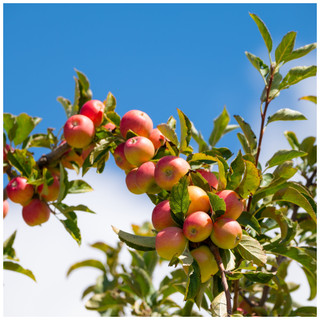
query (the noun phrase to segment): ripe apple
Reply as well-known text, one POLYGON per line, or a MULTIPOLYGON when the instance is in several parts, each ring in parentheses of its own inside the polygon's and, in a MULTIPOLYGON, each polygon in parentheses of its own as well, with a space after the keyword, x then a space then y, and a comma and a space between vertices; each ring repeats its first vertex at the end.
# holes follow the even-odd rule
POLYGON ((33 199, 29 204, 23 207, 22 211, 22 215, 25 222, 30 226, 40 225, 41 224, 49 220, 50 216, 50 210, 46 202, 42 201, 38 199, 33 199))
POLYGON ((188 186, 188 191, 190 203, 187 213, 187 215, 197 211, 202 211, 206 212, 209 211, 210 207, 210 203, 209 198, 206 192, 201 188, 197 186, 188 186))
POLYGON ((238 245, 241 240, 242 236, 242 229, 240 225, 236 220, 226 217, 220 216, 213 224, 213 230, 210 237, 211 237, 212 242, 222 249, 233 249, 238 245))
POLYGON ((144 193, 148 193, 155 194, 160 192, 161 191, 160 187, 156 184, 154 177, 155 165, 156 164, 150 161, 147 161, 139 166, 137 171, 136 174, 136 183, 138 188, 142 190, 143 190, 144 193))
POLYGON ((153 123, 151 119, 145 112, 138 110, 130 110, 123 116, 120 122, 120 130, 121 134, 125 139, 127 134, 128 130, 130 130, 134 132, 139 136, 143 136, 148 138, 153 128, 153 123))
POLYGON ((207 246, 203 245, 199 247, 190 251, 191 254, 198 264, 199 266, 201 278, 201 282, 203 283, 209 280, 212 275, 216 274, 219 270, 219 269, 213 254, 207 246))
POLYGON ((59 180, 57 176, 53 175, 53 182, 49 185, 47 187, 47 191, 45 194, 44 185, 44 184, 39 185, 38 190, 38 192, 42 199, 46 201, 54 201, 58 199, 60 184, 59 180))
POLYGON ((125 142, 124 149, 124 153, 126 158, 129 162, 130 163, 136 166, 138 166, 145 162, 150 161, 153 157, 155 152, 154 147, 152 143, 148 138, 141 136, 137 136, 129 139, 125 142))
POLYGON ((80 114, 85 116, 92 120, 92 123, 93 121, 95 127, 96 127, 100 126, 103 120, 104 114, 105 106, 102 101, 96 100, 92 100, 88 101, 81 107, 80 114))
POLYGON ((73 168, 72 163, 73 161, 80 169, 82 166, 84 161, 81 155, 79 155, 72 149, 71 149, 65 153, 61 158, 61 162, 63 166, 64 167, 69 169, 74 170, 74 166, 73 168))
POLYGON ((155 172, 155 179, 157 184, 162 188, 166 190, 171 190, 174 184, 175 184, 190 170, 190 166, 188 162, 182 158, 175 156, 165 156, 160 159, 156 165, 155 172))
POLYGON ((136 167, 127 161, 124 151, 124 149, 125 143, 122 143, 118 145, 114 151, 113 155, 115 160, 116 165, 120 168, 127 172, 136 167))
POLYGON ((155 149, 157 149, 161 147, 165 142, 165 138, 162 134, 158 128, 154 128, 151 132, 149 136, 149 138, 152 142, 154 146, 155 149))
POLYGON ((203 178, 207 180, 209 184, 212 188, 217 189, 218 187, 218 180, 215 174, 207 170, 203 169, 197 169, 196 171, 200 173, 203 177, 203 178))
POLYGON ((27 179, 26 179, 22 177, 14 177, 9 183, 6 188, 7 194, 9 199, 13 202, 23 205, 27 204, 32 198, 34 194, 34 189, 33 185, 27 183, 27 179))
POLYGON ((138 168, 134 168, 126 175, 126 179, 125 180, 127 187, 129 191, 135 194, 143 194, 144 192, 144 191, 140 189, 137 185, 136 180, 136 176, 138 168))
POLYGON ((171 216, 171 211, 170 207, 169 200, 164 200, 156 205, 152 213, 152 223, 154 227, 157 231, 160 231, 168 227, 177 227, 177 225, 171 216))
POLYGON ((183 233, 182 229, 178 227, 167 227, 159 232, 156 237, 156 242, 155 244, 156 250, 159 256, 165 259, 170 260, 175 256, 181 255, 185 249, 188 242, 186 238, 183 233))
POLYGON ((243 201, 235 191, 231 190, 222 190, 222 191, 215 193, 226 202, 226 211, 224 215, 222 216, 231 218, 237 220, 238 218, 244 210, 244 205, 243 201))
POLYGON ((205 212, 201 211, 197 211, 192 213, 185 219, 183 226, 183 232, 186 238, 191 241, 194 242, 199 242, 203 241, 209 237, 212 232, 213 227, 213 223, 211 217, 205 212))
POLYGON ((110 122, 102 126, 107 130, 110 131, 113 131, 116 127, 116 125, 110 122))
POLYGON ((64 126, 64 136, 67 143, 71 146, 75 148, 83 148, 88 146, 92 141, 95 135, 95 128, 94 124, 91 119, 81 114, 77 114, 70 117, 66 122, 64 126))
POLYGON ((4 200, 3 203, 3 218, 5 218, 9 210, 9 204, 7 200, 4 200))

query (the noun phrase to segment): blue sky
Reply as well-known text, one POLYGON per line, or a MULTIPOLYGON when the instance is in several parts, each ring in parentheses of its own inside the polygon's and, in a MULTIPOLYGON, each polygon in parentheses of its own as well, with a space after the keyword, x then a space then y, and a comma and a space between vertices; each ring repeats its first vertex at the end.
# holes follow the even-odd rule
MULTIPOLYGON (((316 4, 98 4, 94 5, 82 4, 4 4, 4 111, 17 115, 23 112, 43 118, 34 132, 46 132, 46 127, 62 128, 66 119, 62 106, 55 99, 61 95, 73 101, 75 68, 84 72, 89 78, 94 99, 104 100, 110 90, 117 99, 117 111, 121 116, 130 109, 139 109, 148 113, 156 125, 166 121, 172 115, 177 118, 176 108, 183 110, 208 140, 214 120, 220 114, 225 104, 230 115, 240 114, 257 130, 259 126, 259 100, 263 84, 260 76, 247 59, 244 52, 249 51, 268 62, 266 48, 255 24, 248 12, 256 13, 267 25, 273 38, 275 48, 285 33, 292 30, 297 31, 296 48, 316 41, 316 4)), ((110 223, 129 231, 130 223, 146 221, 151 213, 152 207, 143 196, 131 195, 125 188, 123 175, 110 159, 105 172, 100 177, 91 172, 88 177, 96 191, 84 200, 98 213, 95 218, 79 216, 79 225, 83 232, 84 245, 80 249, 53 218, 44 226, 35 230, 26 226, 21 220, 21 207, 11 204, 12 212, 5 220, 4 238, 18 228, 18 233, 16 245, 22 264, 36 272, 40 280, 36 286, 28 279, 6 272, 4 277, 5 287, 5 315, 92 315, 83 309, 79 298, 81 290, 91 283, 76 274, 66 282, 65 273, 70 264, 88 257, 92 253, 85 244, 100 240, 111 242, 117 241, 110 232, 110 223), (49 291, 57 305, 52 305, 49 297, 39 305, 35 306, 34 301, 43 297, 49 291), (66 303, 58 294, 63 290, 73 302, 66 303), (98 198, 106 199, 106 193, 111 200, 107 203, 99 202, 98 198), (55 244, 48 240, 58 235, 59 239, 55 244), (130 207, 136 208, 135 213, 127 212, 130 207), (108 210, 112 212, 112 217, 103 214, 108 210), (116 209, 116 200, 122 205, 116 209), (52 281, 52 271, 57 276, 52 281), (22 289, 16 293, 17 286, 22 289), (65 263, 61 266, 61 257, 65 263), (39 237, 44 241, 39 244, 39 237)), ((261 159, 265 161, 279 148, 289 148, 281 132, 288 129, 297 131, 300 140, 307 135, 316 134, 316 115, 314 106, 309 102, 298 102, 299 96, 316 94, 315 79, 309 79, 292 89, 283 91, 278 99, 270 105, 270 113, 285 107, 298 110, 306 114, 308 121, 291 124, 273 123, 266 132, 261 159)), ((240 147, 234 131, 223 138, 217 146, 228 146, 235 154, 240 147)), ((314 52, 301 60, 300 65, 309 65, 317 63, 314 52)), ((285 70, 294 66, 297 62, 290 62, 285 70)), ((71 197, 75 203, 80 200, 71 197)), ((41 151, 33 150, 38 155, 41 151)))

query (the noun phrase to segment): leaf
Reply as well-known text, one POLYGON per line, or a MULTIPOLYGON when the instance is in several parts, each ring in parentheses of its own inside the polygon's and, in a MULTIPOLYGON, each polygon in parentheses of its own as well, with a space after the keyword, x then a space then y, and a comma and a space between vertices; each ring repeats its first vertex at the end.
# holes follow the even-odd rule
POLYGON ((289 55, 285 56, 284 60, 284 64, 285 63, 292 60, 300 58, 306 55, 317 47, 317 44, 315 43, 311 43, 313 44, 309 44, 294 50, 289 55))
POLYGON ((213 130, 210 135, 209 139, 209 143, 212 147, 216 145, 216 144, 220 139, 223 135, 225 131, 230 120, 229 114, 228 113, 226 109, 226 107, 225 106, 221 114, 215 119, 214 120, 214 125, 213 130))
POLYGON ((305 209, 310 216, 315 222, 317 221, 315 209, 313 205, 307 197, 308 196, 304 195, 295 189, 291 187, 287 187, 276 192, 271 200, 276 201, 287 201, 295 204, 305 209))
POLYGON ((197 186, 201 188, 207 192, 208 192, 212 189, 211 188, 208 182, 201 174, 202 173, 196 172, 198 171, 194 172, 190 171, 190 173, 193 185, 197 186))
POLYGON ((255 22, 257 25, 269 52, 269 54, 272 50, 272 39, 268 29, 267 28, 263 21, 256 15, 252 13, 249 13, 251 17, 255 22))
POLYGON ((16 119, 17 117, 9 113, 4 113, 3 116, 3 127, 6 131, 9 139, 12 142, 15 137, 17 127, 17 123, 16 119))
POLYGON ((174 145, 179 146, 179 143, 178 138, 174 130, 167 124, 159 124, 157 127, 160 131, 165 137, 167 139, 173 143, 174 145))
POLYGON ((267 125, 272 122, 277 121, 284 121, 303 120, 307 120, 307 118, 301 113, 297 111, 286 108, 278 110, 275 114, 271 115, 273 116, 268 117, 267 125))
POLYGON ((316 76, 317 68, 316 66, 298 66, 289 70, 287 74, 279 86, 279 90, 281 90, 286 89, 295 84, 307 78, 314 76, 316 76))
POLYGON ((104 102, 103 102, 106 108, 105 107, 106 112, 113 111, 115 110, 116 106, 116 99, 110 91, 107 96, 107 97, 104 102))
POLYGON ((211 308, 213 316, 216 317, 226 317, 227 315, 227 305, 225 292, 221 292, 221 293, 217 295, 214 299, 211 304, 211 308))
POLYGON ((264 79, 266 75, 267 75, 269 71, 269 67, 258 57, 253 54, 246 51, 245 52, 245 53, 247 57, 253 66, 257 69, 264 79))
POLYGON ((179 109, 177 109, 179 117, 180 123, 181 134, 180 139, 180 151, 182 152, 186 150, 189 146, 190 141, 191 137, 191 123, 187 116, 179 109))
POLYGON ((284 134, 287 139, 289 143, 292 148, 292 149, 299 150, 300 146, 300 145, 297 138, 295 133, 291 131, 285 131, 284 134))
POLYGON ((58 203, 54 205, 58 208, 60 212, 66 214, 70 212, 76 211, 80 211, 92 213, 96 213, 95 212, 91 210, 86 206, 81 204, 76 206, 69 206, 65 204, 61 203, 58 203))
POLYGON ((245 227, 249 227, 259 234, 261 233, 261 228, 259 223, 257 219, 251 214, 249 212, 243 211, 237 220, 237 222, 241 225, 245 227))
POLYGON ((285 162, 276 167, 276 168, 273 173, 273 177, 274 175, 275 179, 278 178, 289 179, 295 175, 298 170, 299 169, 292 166, 294 166, 293 161, 285 161, 285 162))
POLYGON ((89 192, 93 191, 92 187, 86 182, 83 180, 73 180, 69 182, 68 194, 69 193, 73 194, 78 193, 82 193, 89 192))
POLYGON ((231 162, 230 166, 232 170, 228 180, 227 189, 230 190, 235 190, 239 185, 242 179, 242 176, 245 171, 245 165, 241 152, 241 150, 239 150, 237 157, 231 162))
POLYGON ((113 231, 117 234, 120 240, 124 242, 130 247, 134 249, 144 251, 148 251, 155 250, 155 237, 152 237, 140 236, 127 233, 112 226, 113 231))
POLYGON ((246 160, 244 160, 245 166, 245 170, 244 175, 240 184, 238 188, 239 195, 243 198, 247 198, 249 195, 253 195, 260 185, 260 179, 259 172, 255 165, 250 161, 246 160))
POLYGON ((154 292, 154 290, 152 282, 150 277, 147 272, 143 268, 137 267, 133 266, 135 267, 132 267, 132 271, 133 277, 135 281, 139 286, 139 290, 141 293, 142 297, 146 297, 152 293, 154 292))
POLYGON ((304 96, 300 98, 299 99, 299 100, 303 100, 310 101, 316 104, 317 104, 317 98, 318 97, 314 96, 308 95, 310 96, 304 96))
MULTIPOLYGON (((247 278, 249 280, 253 282, 262 283, 266 284, 267 283, 274 277, 274 273, 269 272, 253 271, 248 271, 250 272, 240 273, 241 274, 247 278)), ((237 272, 234 273, 237 274, 237 272)))
POLYGON ((197 131, 197 130, 192 122, 191 123, 191 133, 192 137, 198 144, 199 148, 199 152, 204 152, 202 151, 208 150, 208 146, 202 135, 200 131, 197 131))
POLYGON ((31 153, 25 149, 15 149, 13 153, 11 152, 7 153, 7 160, 8 158, 10 164, 16 168, 24 177, 30 177, 33 171, 33 169, 36 165, 36 163, 31 153))
POLYGON ((106 273, 106 270, 104 266, 100 261, 93 259, 87 259, 89 260, 82 261, 74 264, 69 268, 67 272, 67 275, 68 277, 71 273, 77 269, 85 267, 90 267, 98 269, 105 273, 106 273))
POLYGON ((66 114, 67 118, 71 117, 72 113, 72 106, 71 101, 63 97, 59 96, 57 99, 58 102, 60 102, 64 109, 66 114))
POLYGON ((275 58, 278 65, 279 65, 279 63, 287 59, 285 58, 290 55, 293 50, 295 42, 296 36, 296 32, 292 31, 290 32, 288 32, 282 39, 275 51, 275 58))
POLYGON ((245 153, 248 154, 252 153, 251 152, 250 146, 249 146, 248 142, 243 134, 239 132, 238 134, 237 132, 237 136, 245 153))
POLYGON ((114 290, 113 291, 109 291, 102 293, 98 293, 93 296, 87 301, 85 305, 86 309, 90 310, 94 310, 100 312, 110 309, 114 307, 122 307, 126 306, 127 303, 126 298, 120 296, 120 293, 114 290))
POLYGON ((187 282, 185 295, 184 300, 190 300, 190 299, 194 301, 194 299, 198 293, 200 288, 201 283, 200 278, 201 278, 200 274, 200 270, 198 265, 196 261, 194 259, 188 271, 188 278, 187 282))
POLYGON ((311 272, 307 269, 304 267, 302 267, 302 269, 304 272, 308 281, 310 289, 310 295, 308 299, 310 301, 314 299, 316 297, 317 293, 317 276, 315 273, 311 272))
POLYGON ((16 255, 15 251, 13 247, 13 243, 14 243, 17 231, 13 231, 15 232, 11 235, 9 237, 3 244, 3 258, 6 259, 16 259, 16 255))
POLYGON ((180 220, 187 213, 189 206, 190 203, 188 189, 188 178, 185 176, 180 179, 180 180, 178 184, 174 185, 171 191, 170 198, 169 197, 170 208, 173 214, 180 220))
POLYGON ((295 310, 291 312, 290 316, 311 317, 316 317, 317 315, 317 308, 313 306, 302 306, 304 307, 300 307, 295 310))
POLYGON ((10 261, 4 261, 3 264, 3 269, 5 270, 9 270, 23 274, 29 277, 33 280, 36 281, 36 279, 34 275, 31 270, 25 269, 20 265, 17 263, 10 261))
POLYGON ((265 265, 267 261, 267 257, 265 252, 263 248, 257 240, 247 235, 243 234, 240 242, 237 247, 238 250, 242 257, 247 260, 252 261, 259 266, 263 266, 265 265))
POLYGON ((68 233, 72 236, 73 239, 75 239, 79 246, 81 243, 81 237, 80 230, 77 225, 77 220, 67 219, 63 220, 59 219, 59 220, 63 225, 68 233))
POLYGON ((243 118, 238 115, 235 115, 234 117, 240 126, 247 140, 251 150, 254 151, 257 145, 257 142, 256 137, 250 126, 247 122, 245 122, 243 118))
POLYGON ((208 194, 211 207, 214 215, 214 219, 215 219, 224 214, 226 210, 226 204, 224 200, 217 195, 211 192, 206 193, 208 194))
POLYGON ((59 189, 59 193, 57 201, 58 203, 62 201, 66 196, 68 192, 69 182, 68 178, 68 174, 66 170, 63 166, 61 162, 59 163, 60 171, 60 178, 59 183, 60 181, 59 189))
MULTIPOLYGON (((282 79, 282 75, 278 72, 275 72, 273 76, 273 79, 269 93, 268 100, 270 101, 276 97, 280 94, 280 89, 279 87, 282 79)), ((261 102, 265 102, 267 99, 268 86, 266 85, 264 88, 264 89, 260 98, 261 102)), ((269 75, 267 79, 268 83, 270 80, 270 76, 272 75, 269 75)))
POLYGON ((299 157, 306 156, 307 154, 306 152, 295 150, 279 150, 267 161, 266 165, 269 169, 270 168, 274 166, 279 165, 285 162, 286 161, 299 157))

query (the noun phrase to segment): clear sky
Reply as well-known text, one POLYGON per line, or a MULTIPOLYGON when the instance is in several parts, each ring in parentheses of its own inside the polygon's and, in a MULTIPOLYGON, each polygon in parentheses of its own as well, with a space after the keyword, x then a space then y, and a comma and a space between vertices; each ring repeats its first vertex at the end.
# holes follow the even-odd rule
MULTIPOLYGON (((260 76, 247 59, 244 52, 248 51, 268 62, 266 48, 255 24, 248 12, 256 13, 267 24, 276 46, 287 31, 297 31, 296 48, 316 41, 316 4, 84 4, 4 4, 4 69, 4 111, 17 115, 23 112, 43 118, 34 132, 46 132, 47 127, 61 128, 66 120, 64 110, 56 100, 59 95, 73 100, 75 67, 88 75, 94 99, 104 100, 110 90, 117 99, 117 111, 121 116, 130 109, 139 109, 148 113, 156 125, 166 121, 172 115, 177 118, 176 108, 183 110, 207 140, 212 129, 213 119, 219 115, 225 104, 230 115, 239 114, 247 120, 257 132, 259 125, 259 100, 263 84, 260 76)), ((21 207, 10 204, 12 209, 4 223, 4 238, 18 228, 16 249, 22 265, 31 269, 38 275, 38 284, 10 272, 4 272, 4 315, 16 316, 27 315, 67 316, 94 315, 85 310, 80 302, 81 290, 91 283, 96 275, 89 271, 78 271, 66 281, 65 274, 70 264, 94 255, 94 251, 87 249, 87 244, 99 240, 114 243, 116 239, 110 228, 111 223, 128 231, 131 222, 150 220, 152 206, 145 197, 129 194, 124 184, 124 176, 111 159, 108 163, 106 171, 98 178, 93 171, 88 175, 96 192, 87 197, 70 197, 70 201, 91 204, 97 212, 96 217, 79 215, 79 224, 83 234, 83 244, 80 249, 53 218, 40 228, 29 228, 22 222, 21 207), (63 293, 68 294, 68 303, 63 293), (87 278, 82 277, 87 272, 87 278)), ((261 159, 264 163, 278 148, 289 148, 282 133, 287 129, 296 131, 300 140, 308 135, 316 135, 316 114, 314 106, 309 102, 297 101, 302 95, 316 95, 315 79, 309 79, 292 90, 285 90, 270 107, 270 113, 285 107, 299 110, 307 116, 308 122, 289 124, 274 123, 267 129, 261 159)), ((228 146, 235 154, 240 147, 234 131, 223 138, 217 146, 228 146)), ((301 65, 317 64, 314 52, 301 60, 301 65)), ((287 69, 296 65, 294 61, 289 63, 287 69)), ((33 150, 38 156, 41 151, 33 150)))

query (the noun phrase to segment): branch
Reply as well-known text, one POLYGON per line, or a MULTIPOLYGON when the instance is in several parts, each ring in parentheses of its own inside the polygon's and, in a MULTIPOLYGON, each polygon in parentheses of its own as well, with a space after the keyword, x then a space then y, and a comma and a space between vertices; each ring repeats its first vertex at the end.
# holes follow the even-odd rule
POLYGON ((232 311, 233 313, 237 311, 238 305, 239 289, 239 280, 235 280, 234 283, 233 291, 234 293, 233 303, 233 307, 232 311))

